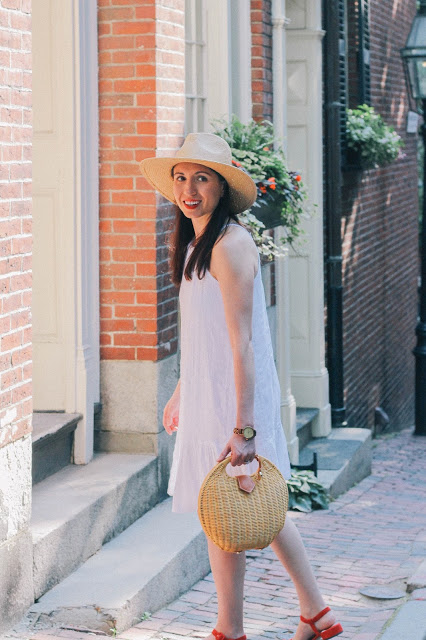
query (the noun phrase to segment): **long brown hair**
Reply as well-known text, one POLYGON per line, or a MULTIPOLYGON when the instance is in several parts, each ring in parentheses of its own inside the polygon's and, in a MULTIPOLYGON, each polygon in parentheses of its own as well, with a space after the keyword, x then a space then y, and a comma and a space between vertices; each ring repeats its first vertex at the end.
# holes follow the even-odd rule
POLYGON ((196 271, 199 279, 203 278, 210 267, 212 249, 217 241, 224 235, 231 220, 239 224, 237 214, 230 213, 230 200, 228 183, 221 175, 216 172, 223 186, 223 193, 202 234, 198 239, 191 254, 184 271, 184 266, 188 245, 195 237, 192 221, 184 215, 176 204, 174 229, 170 241, 170 262, 172 281, 179 288, 183 275, 188 280, 192 280, 192 271, 196 271))

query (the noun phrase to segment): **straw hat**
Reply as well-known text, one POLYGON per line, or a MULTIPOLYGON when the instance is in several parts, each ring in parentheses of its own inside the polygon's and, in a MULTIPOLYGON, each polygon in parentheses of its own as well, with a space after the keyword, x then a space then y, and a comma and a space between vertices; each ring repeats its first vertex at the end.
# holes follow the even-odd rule
POLYGON ((199 164, 210 168, 220 174, 227 182, 229 186, 231 209, 233 213, 239 213, 251 207, 257 196, 257 188, 251 177, 241 169, 233 166, 231 150, 227 142, 215 134, 205 133, 192 133, 187 135, 184 143, 173 158, 169 157, 157 157, 144 159, 140 164, 141 172, 151 185, 170 201, 176 204, 173 193, 173 187, 172 168, 180 162, 187 162, 199 164))

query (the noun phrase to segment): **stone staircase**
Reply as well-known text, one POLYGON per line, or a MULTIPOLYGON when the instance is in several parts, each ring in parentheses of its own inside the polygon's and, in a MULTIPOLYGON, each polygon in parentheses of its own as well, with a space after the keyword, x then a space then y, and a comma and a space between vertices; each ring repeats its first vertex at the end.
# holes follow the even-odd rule
POLYGON ((159 458, 149 455, 108 453, 97 453, 88 465, 72 465, 73 436, 81 415, 56 412, 34 413, 32 518, 34 603, 26 615, 27 626, 41 626, 82 624, 108 632, 112 628, 126 628, 145 610, 154 611, 176 598, 209 572, 207 546, 196 514, 171 514, 171 499, 165 499, 159 458))
POLYGON ((210 571, 206 542, 196 514, 172 514, 170 497, 156 506, 136 521, 118 536, 105 544, 78 569, 66 578, 56 587, 47 592, 30 610, 31 615, 37 614, 40 622, 48 621, 53 625, 77 625, 110 633, 111 629, 123 630, 137 623, 145 611, 153 612, 174 600, 210 571))
MULTIPOLYGON (((136 623, 146 611, 154 612, 176 598, 209 572, 206 543, 196 514, 171 514, 171 503, 158 489, 158 458, 153 456, 106 453, 98 453, 90 464, 85 466, 69 465, 34 486, 32 528, 34 551, 34 568, 35 602, 28 613, 28 619, 43 625, 83 626, 109 633, 111 628, 120 631, 136 623)), ((332 496, 338 495, 370 473, 371 463, 371 437, 368 429, 334 429, 327 438, 312 438, 312 425, 318 413, 313 409, 298 409, 298 435, 301 443, 300 464, 311 464, 314 450, 318 455, 318 477, 328 488, 332 496)))
POLYGON ((159 495, 157 485, 157 459, 151 455, 97 454, 89 465, 70 465, 34 486, 31 526, 33 541, 33 570, 34 590, 36 599, 60 582, 100 549, 107 542, 118 535, 155 505, 163 496, 159 495))

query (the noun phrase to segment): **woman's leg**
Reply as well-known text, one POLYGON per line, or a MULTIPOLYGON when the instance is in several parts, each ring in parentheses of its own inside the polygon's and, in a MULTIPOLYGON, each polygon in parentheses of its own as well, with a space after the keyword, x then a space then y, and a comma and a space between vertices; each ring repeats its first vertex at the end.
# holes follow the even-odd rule
MULTIPOLYGON (((227 637, 232 639, 241 637, 244 633, 243 628, 243 601, 245 566, 245 553, 238 554, 226 552, 217 547, 212 541, 208 539, 208 546, 210 563, 217 592, 218 602, 218 616, 216 629, 227 637)), ((213 635, 208 637, 214 639, 213 635)))
MULTIPOLYGON (((271 547, 288 572, 294 584, 299 598, 301 615, 307 618, 312 618, 327 606, 320 592, 301 537, 295 525, 289 516, 287 516, 284 527, 272 543, 271 547)), ((300 622, 296 635, 293 640, 302 640, 312 637, 313 633, 309 626, 300 622)), ((317 628, 321 630, 330 627, 335 621, 335 615, 330 611, 316 623, 317 628)))

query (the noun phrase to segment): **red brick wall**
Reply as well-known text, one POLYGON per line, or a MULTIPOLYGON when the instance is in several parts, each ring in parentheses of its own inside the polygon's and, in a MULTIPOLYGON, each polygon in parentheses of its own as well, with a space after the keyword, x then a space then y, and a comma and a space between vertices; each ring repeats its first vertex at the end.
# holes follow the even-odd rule
POLYGON ((177 351, 177 305, 176 290, 170 283, 167 260, 167 233, 171 220, 171 208, 162 201, 157 202, 156 195, 140 174, 138 164, 143 158, 158 155, 170 155, 180 146, 184 127, 184 0, 98 0, 99 19, 100 176, 101 359, 157 360, 177 351))
POLYGON ((1 0, 0 9, 0 122, 0 295, 0 448, 32 431, 32 400, 31 303, 31 256, 32 248, 31 225, 31 144, 32 128, 31 93, 31 2, 27 0, 1 0))
POLYGON ((251 74, 252 80, 252 111, 254 120, 267 120, 272 121, 273 117, 272 74, 272 31, 271 0, 251 0, 252 70, 251 74))
POLYGON ((370 427, 374 424, 374 407, 380 405, 389 415, 392 427, 397 428, 411 424, 413 419, 414 359, 411 350, 414 345, 414 329, 416 324, 418 259, 416 136, 404 133, 408 103, 399 51, 406 39, 415 11, 415 0, 395 5, 372 0, 370 20, 371 40, 372 104, 388 123, 392 124, 405 139, 405 157, 386 168, 345 176, 342 219, 344 291, 344 360, 347 415, 351 426, 370 427))

